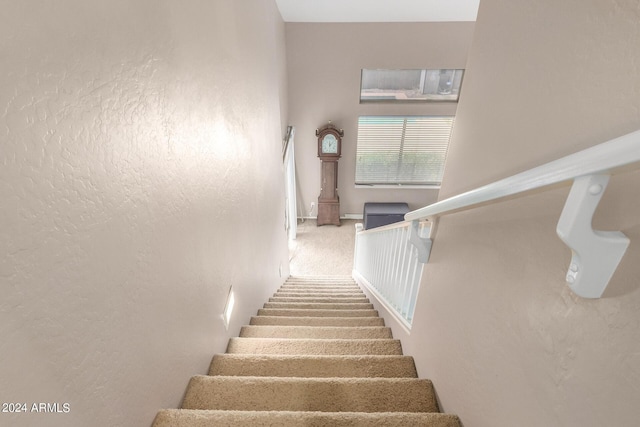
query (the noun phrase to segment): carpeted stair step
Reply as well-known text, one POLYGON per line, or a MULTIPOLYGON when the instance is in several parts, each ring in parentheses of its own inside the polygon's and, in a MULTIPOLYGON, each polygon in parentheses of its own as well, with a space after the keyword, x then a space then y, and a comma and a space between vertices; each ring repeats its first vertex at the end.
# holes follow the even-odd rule
POLYGON ((360 286, 354 283, 352 284, 315 284, 311 283, 307 284, 298 284, 286 283, 281 286, 281 288, 292 288, 307 289, 311 288, 326 289, 361 289, 360 286))
POLYGON ((428 380, 418 379, 413 357, 403 355, 400 341, 393 338, 391 332, 364 293, 351 277, 290 277, 240 332, 239 337, 229 339, 226 354, 216 354, 211 361, 209 375, 191 378, 180 410, 160 410, 152 427, 273 426, 285 427, 302 426, 369 427, 396 426, 462 427, 458 416, 439 413, 432 383, 428 380))
POLYGON ((356 289, 360 289, 360 286, 356 283, 283 283, 281 288, 313 288, 336 289, 344 289, 349 288, 356 289))
POLYGON ((269 302, 287 302, 310 303, 370 303, 370 300, 366 296, 358 297, 337 297, 333 296, 319 297, 306 297, 302 296, 296 297, 284 297, 276 296, 269 298, 269 302))
POLYGON ((356 281, 351 277, 316 277, 310 278, 294 277, 290 277, 286 280, 285 284, 298 283, 306 284, 315 283, 320 283, 324 284, 328 283, 349 284, 356 284, 356 281))
POLYGON ((439 412, 431 382, 425 379, 407 378, 301 378, 214 376, 193 376, 189 383, 182 406, 183 409, 251 410, 260 411, 316 411, 339 412, 439 412))
POLYGON ((280 286, 280 289, 285 290, 317 290, 322 290, 345 291, 343 290, 352 291, 361 291, 362 289, 357 285, 306 285, 296 284, 286 285, 287 284, 280 286))
POLYGON ((364 310, 373 309, 373 304, 369 303, 302 303, 280 302, 266 302, 263 307, 266 309, 310 309, 333 310, 364 310))
POLYGON ((320 339, 379 339, 392 338, 392 333, 390 327, 339 327, 297 326, 271 326, 249 325, 242 327, 239 336, 240 337, 277 338, 288 338, 295 339, 299 338, 320 339))
POLYGON ((279 291, 275 293, 274 292, 273 297, 308 297, 331 298, 359 298, 366 297, 363 292, 340 292, 336 293, 322 292, 285 292, 279 291))
POLYGON ((298 317, 276 316, 253 316, 250 320, 250 325, 271 325, 294 326, 343 326, 347 327, 368 326, 385 326, 384 319, 379 317, 298 317))
POLYGON ((359 286, 345 285, 338 286, 320 285, 307 286, 299 285, 288 285, 290 286, 283 285, 277 290, 284 291, 305 291, 309 292, 316 291, 348 292, 364 292, 359 286))
POLYGON ((357 283, 353 278, 347 279, 327 279, 305 280, 298 279, 292 278, 288 278, 283 284, 287 285, 288 284, 345 284, 356 285, 357 283))
POLYGON ((160 411, 152 427, 236 427, 241 426, 264 427, 297 427, 301 426, 310 427, 456 427, 461 427, 459 418, 455 415, 436 413, 412 413, 404 412, 372 413, 337 412, 270 411, 233 411, 173 409, 160 411))
POLYGON ((286 288, 291 287, 295 287, 295 286, 303 288, 358 288, 361 286, 354 282, 348 283, 331 283, 327 282, 323 283, 319 282, 296 283, 288 282, 284 282, 281 287, 286 288))
POLYGON ((283 290, 281 289, 272 295, 272 297, 304 297, 309 298, 309 297, 332 298, 367 298, 363 291, 340 290, 332 291, 324 290, 310 290, 306 291, 302 290, 283 290))
POLYGON ((325 279, 311 280, 303 280, 289 279, 283 283, 284 285, 297 284, 308 285, 312 284, 329 285, 333 284, 342 285, 357 285, 356 281, 352 279, 344 280, 329 280, 325 279))
POLYGON ((316 286, 283 286, 278 289, 278 291, 289 292, 338 292, 358 292, 362 294, 363 290, 357 286, 342 286, 338 287, 316 286))
POLYGON ((268 338, 230 338, 226 353, 239 354, 281 354, 314 355, 402 355, 401 344, 399 340, 391 339, 361 339, 357 340, 339 339, 290 339, 268 338))
POLYGON ((412 378, 418 378, 413 358, 409 356, 381 355, 349 356, 285 355, 218 354, 213 357, 209 371, 209 375, 235 376, 308 377, 324 378, 331 377, 412 378))
POLYGON ((378 314, 377 310, 344 310, 310 309, 258 309, 258 316, 274 316, 303 317, 377 317, 378 314))
POLYGON ((348 276, 327 276, 323 277, 319 276, 307 277, 302 277, 290 276, 285 282, 302 282, 306 283, 321 282, 327 282, 350 283, 355 283, 354 277, 348 276))
POLYGON ((325 296, 329 296, 346 294, 348 296, 352 297, 365 295, 362 290, 348 289, 333 290, 325 289, 319 289, 315 288, 306 290, 302 289, 279 289, 275 294, 281 294, 285 293, 288 294, 309 295, 313 295, 317 294, 325 296))

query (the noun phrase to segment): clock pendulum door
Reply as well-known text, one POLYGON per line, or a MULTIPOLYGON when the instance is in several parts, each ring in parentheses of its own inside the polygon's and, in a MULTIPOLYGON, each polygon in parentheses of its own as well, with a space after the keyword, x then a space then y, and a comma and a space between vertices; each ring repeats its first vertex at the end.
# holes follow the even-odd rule
POLYGON ((340 225, 340 208, 339 197, 337 193, 337 181, 338 165, 337 160, 331 161, 324 161, 323 159, 321 169, 321 183, 322 185, 320 195, 318 199, 318 209, 317 224, 318 226, 327 224, 340 225))

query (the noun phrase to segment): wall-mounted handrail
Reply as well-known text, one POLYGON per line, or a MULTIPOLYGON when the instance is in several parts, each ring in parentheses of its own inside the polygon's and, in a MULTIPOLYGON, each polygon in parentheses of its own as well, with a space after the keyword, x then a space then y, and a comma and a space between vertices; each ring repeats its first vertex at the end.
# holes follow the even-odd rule
POLYGON ((405 220, 433 219, 443 215, 474 208, 480 205, 500 199, 521 195, 528 192, 572 180, 578 177, 599 174, 610 174, 626 166, 640 161, 640 131, 636 131, 611 140, 515 175, 449 198, 405 214, 405 220))
POLYGON ((430 237, 434 240, 437 221, 439 217, 456 212, 475 208, 499 200, 520 196, 529 192, 573 180, 573 185, 557 227, 557 232, 560 237, 572 250, 572 258, 566 278, 569 285, 576 294, 588 298, 599 298, 602 294, 627 248, 629 241, 621 232, 610 232, 594 231, 591 227, 592 216, 605 189, 610 175, 632 165, 637 168, 640 161, 640 130, 625 135, 515 175, 441 201, 405 214, 405 221, 415 221, 428 219, 434 222, 430 237))

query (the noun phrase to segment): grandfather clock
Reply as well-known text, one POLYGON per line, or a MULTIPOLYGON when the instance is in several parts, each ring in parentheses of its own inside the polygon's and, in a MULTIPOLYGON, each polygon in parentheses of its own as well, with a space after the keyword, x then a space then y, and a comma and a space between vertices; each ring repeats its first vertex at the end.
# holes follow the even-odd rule
POLYGON ((321 169, 321 191, 318 199, 317 226, 328 224, 340 225, 340 211, 339 198, 337 193, 338 165, 338 161, 341 156, 341 146, 344 133, 342 129, 339 130, 330 122, 322 128, 315 131, 318 138, 318 156, 322 162, 321 169))

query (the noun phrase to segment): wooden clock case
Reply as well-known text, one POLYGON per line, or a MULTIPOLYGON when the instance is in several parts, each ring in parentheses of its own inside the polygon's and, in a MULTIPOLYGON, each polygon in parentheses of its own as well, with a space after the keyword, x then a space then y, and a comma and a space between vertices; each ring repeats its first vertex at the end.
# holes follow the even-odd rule
POLYGON ((330 122, 322 128, 316 130, 316 134, 318 143, 318 156, 322 162, 321 167, 321 190, 318 199, 317 224, 319 226, 329 224, 340 226, 340 207, 339 198, 337 190, 338 182, 338 161, 341 156, 342 137, 344 136, 344 131, 335 127, 330 122), (335 149, 330 152, 323 151, 323 141, 326 137, 333 142, 334 136, 337 141, 337 150, 335 149))

